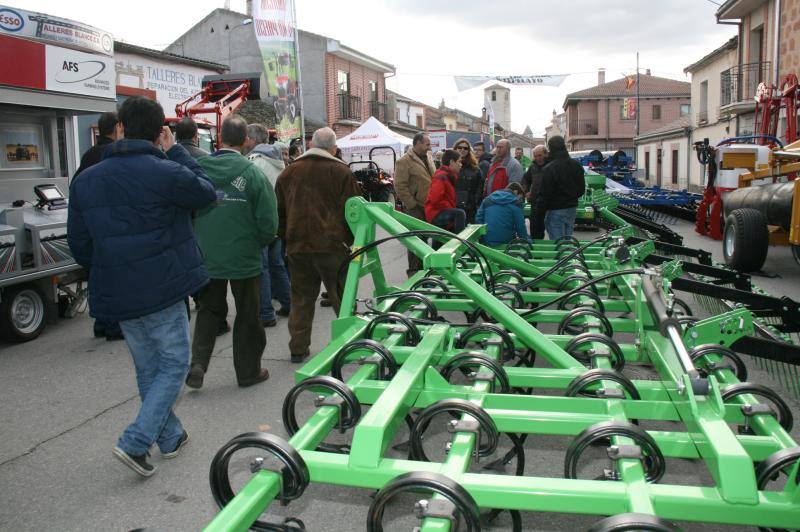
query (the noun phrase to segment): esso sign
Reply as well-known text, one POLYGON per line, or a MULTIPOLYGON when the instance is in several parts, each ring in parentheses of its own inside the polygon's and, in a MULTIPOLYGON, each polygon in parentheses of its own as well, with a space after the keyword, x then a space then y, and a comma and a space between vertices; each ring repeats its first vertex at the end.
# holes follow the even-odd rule
POLYGON ((20 30, 24 27, 24 20, 22 16, 14 10, 6 8, 2 8, 0 11, 0 28, 6 31, 12 32, 16 32, 20 30))

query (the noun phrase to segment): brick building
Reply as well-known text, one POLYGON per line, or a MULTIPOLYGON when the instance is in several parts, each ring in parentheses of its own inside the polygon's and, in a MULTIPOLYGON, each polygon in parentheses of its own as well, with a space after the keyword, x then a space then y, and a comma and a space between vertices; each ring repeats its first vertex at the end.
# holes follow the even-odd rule
MULTIPOLYGON (((635 86, 629 86, 624 78, 605 83, 602 70, 596 86, 567 95, 563 105, 566 115, 566 139, 569 150, 599 149, 603 150, 622 149, 631 154, 634 146, 633 138, 636 133, 636 119, 622 114, 626 99, 634 98, 638 95, 635 86)), ((639 75, 639 135, 644 134, 669 124, 690 113, 690 83, 649 75, 639 75)))
MULTIPOLYGON (((394 74, 394 66, 348 47, 337 40, 298 29, 303 102, 307 133, 323 125, 331 125, 339 137, 349 134, 371 115, 386 123, 385 76, 394 74)), ((166 48, 166 52, 200 58, 230 66, 230 72, 263 72, 263 63, 253 29, 249 22, 251 16, 219 7, 208 14, 166 48)))
POLYGON ((325 65, 325 77, 326 121, 336 132, 338 137, 345 136, 355 130, 368 117, 373 116, 383 123, 388 122, 384 74, 394 74, 394 67, 341 44, 334 39, 327 39, 327 49, 324 57, 325 65))
MULTIPOLYGON (((785 74, 800 74, 800 51, 797 47, 800 42, 800 0, 726 0, 716 12, 717 22, 738 25, 738 43, 736 63, 720 74, 720 115, 733 121, 735 128, 732 133, 738 135, 747 135, 755 132, 755 97, 759 84, 764 83, 779 86, 785 74)), ((785 123, 782 117, 777 129, 780 137, 785 130, 785 123)))

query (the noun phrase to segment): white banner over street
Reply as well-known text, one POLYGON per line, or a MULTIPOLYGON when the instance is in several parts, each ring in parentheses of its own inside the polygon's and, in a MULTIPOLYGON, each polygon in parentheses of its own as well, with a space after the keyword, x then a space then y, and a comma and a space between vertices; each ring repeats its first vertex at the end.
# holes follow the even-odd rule
POLYGON ((463 91, 478 87, 489 81, 497 81, 512 85, 555 86, 559 86, 569 74, 563 74, 561 75, 540 75, 518 76, 455 76, 454 80, 459 91, 463 91))

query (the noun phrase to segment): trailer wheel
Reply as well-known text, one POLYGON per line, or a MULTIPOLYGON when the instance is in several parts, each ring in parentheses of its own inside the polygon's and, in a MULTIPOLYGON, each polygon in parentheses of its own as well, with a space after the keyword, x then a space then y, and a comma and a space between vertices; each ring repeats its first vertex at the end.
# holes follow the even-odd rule
POLYGON ((758 210, 749 208, 733 210, 726 219, 723 237, 723 252, 726 264, 734 269, 745 272, 758 271, 763 265, 767 255, 769 243, 769 236, 766 219, 763 213, 758 210))
POLYGON ((18 285, 7 289, 0 304, 0 335, 10 341, 23 342, 32 340, 38 337, 46 326, 45 313, 45 300, 39 289, 29 284, 18 285))

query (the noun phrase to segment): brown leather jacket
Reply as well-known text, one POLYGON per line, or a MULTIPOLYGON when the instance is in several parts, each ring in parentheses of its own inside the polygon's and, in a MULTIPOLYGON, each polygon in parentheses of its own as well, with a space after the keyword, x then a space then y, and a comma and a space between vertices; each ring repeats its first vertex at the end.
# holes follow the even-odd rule
POLYGON ((310 149, 280 173, 277 179, 275 190, 277 198, 279 219, 278 234, 286 243, 287 254, 300 253, 342 253, 353 243, 353 237, 345 219, 345 203, 350 197, 361 196, 361 190, 348 166, 325 151, 318 149, 310 149))
POLYGON ((431 178, 436 168, 430 155, 426 153, 426 162, 414 153, 413 149, 409 149, 407 153, 397 161, 395 171, 394 182, 396 195, 402 202, 405 209, 410 210, 423 207, 425 203, 431 183, 431 178))

